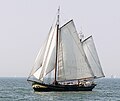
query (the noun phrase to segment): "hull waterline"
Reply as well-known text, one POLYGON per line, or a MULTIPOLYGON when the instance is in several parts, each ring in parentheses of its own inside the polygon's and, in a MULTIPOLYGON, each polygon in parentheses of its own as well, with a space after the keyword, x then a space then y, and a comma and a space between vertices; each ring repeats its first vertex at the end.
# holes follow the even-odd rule
POLYGON ((96 85, 97 84, 93 84, 89 86, 73 85, 57 85, 51 84, 51 85, 39 83, 33 83, 32 86, 35 92, 40 92, 53 91, 92 91, 92 90, 96 85))

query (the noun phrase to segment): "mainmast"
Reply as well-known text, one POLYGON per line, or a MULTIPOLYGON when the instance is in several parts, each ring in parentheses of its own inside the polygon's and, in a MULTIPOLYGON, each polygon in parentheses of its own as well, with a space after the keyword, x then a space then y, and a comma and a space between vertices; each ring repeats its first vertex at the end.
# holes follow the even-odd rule
POLYGON ((58 39, 59 27, 59 19, 60 7, 58 8, 57 19, 57 26, 56 39, 56 53, 55 66, 55 78, 54 83, 56 86, 57 82, 56 78, 57 72, 57 58, 58 46, 58 39))

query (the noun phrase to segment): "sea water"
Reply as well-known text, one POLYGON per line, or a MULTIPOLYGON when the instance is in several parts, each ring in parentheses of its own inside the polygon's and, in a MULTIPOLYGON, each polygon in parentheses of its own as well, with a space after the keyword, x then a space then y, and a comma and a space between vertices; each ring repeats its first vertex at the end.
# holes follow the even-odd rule
POLYGON ((38 93, 34 92, 31 86, 26 80, 26 78, 7 78, 1 77, 0 80, 0 101, 120 101, 120 79, 111 79, 103 78, 105 79, 100 79, 96 81, 97 85, 93 90, 94 91, 88 91, 70 92, 40 92, 38 93))

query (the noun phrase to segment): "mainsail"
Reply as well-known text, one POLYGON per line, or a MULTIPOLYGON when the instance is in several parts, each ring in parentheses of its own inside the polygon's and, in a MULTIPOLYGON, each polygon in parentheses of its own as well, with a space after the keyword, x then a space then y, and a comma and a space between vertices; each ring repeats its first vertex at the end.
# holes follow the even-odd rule
POLYGON ((87 38, 82 42, 83 44, 83 48, 88 60, 90 65, 95 77, 97 78, 104 77, 104 74, 102 70, 100 62, 98 56, 95 46, 93 40, 92 36, 91 36, 87 38))
POLYGON ((59 43, 60 47, 59 45, 60 50, 59 48, 58 63, 59 65, 57 66, 60 66, 58 71, 58 80, 62 81, 69 80, 74 80, 78 79, 94 77, 93 73, 90 67, 87 62, 87 60, 85 56, 84 51, 82 47, 82 45, 80 41, 76 30, 72 19, 71 21, 70 21, 60 28, 59 39, 59 43))

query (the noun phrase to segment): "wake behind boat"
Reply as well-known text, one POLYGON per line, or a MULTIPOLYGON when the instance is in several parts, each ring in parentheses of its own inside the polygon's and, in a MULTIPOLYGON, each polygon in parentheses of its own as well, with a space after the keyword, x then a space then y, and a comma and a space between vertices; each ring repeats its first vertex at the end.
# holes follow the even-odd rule
POLYGON ((52 27, 48 35, 47 39, 41 48, 39 52, 35 61, 34 66, 27 80, 32 83, 32 88, 33 86, 34 91, 92 91, 92 90, 96 85, 93 80, 99 78, 104 77, 104 76, 100 63, 95 46, 93 40, 92 36, 89 37, 83 40, 81 36, 79 39, 79 36, 76 30, 73 20, 68 21, 68 22, 61 27, 59 27, 59 8, 58 10, 57 20, 56 22, 52 27))

